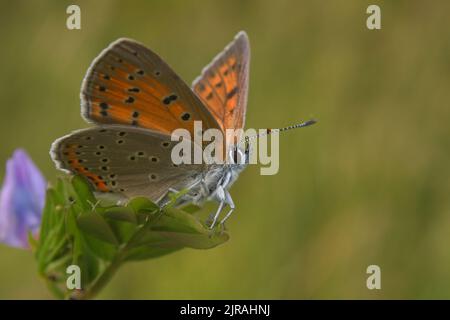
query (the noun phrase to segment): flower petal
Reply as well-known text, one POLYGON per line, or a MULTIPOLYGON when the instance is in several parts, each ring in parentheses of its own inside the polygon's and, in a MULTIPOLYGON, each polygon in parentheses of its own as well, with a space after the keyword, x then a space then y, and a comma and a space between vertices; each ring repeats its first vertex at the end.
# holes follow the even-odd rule
POLYGON ((7 161, 5 179, 0 194, 0 242, 16 247, 28 248, 28 232, 32 232, 33 236, 37 234, 41 221, 42 212, 45 200, 45 192, 47 183, 39 170, 24 150, 18 149, 14 153, 12 158, 7 161))

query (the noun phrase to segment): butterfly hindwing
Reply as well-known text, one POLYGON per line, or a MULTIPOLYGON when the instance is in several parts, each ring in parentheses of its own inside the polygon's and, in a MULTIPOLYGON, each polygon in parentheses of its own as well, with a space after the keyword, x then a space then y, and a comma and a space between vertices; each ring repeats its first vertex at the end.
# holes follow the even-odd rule
POLYGON ((201 120, 204 128, 220 128, 217 122, 200 100, 183 80, 154 52, 140 44, 130 39, 119 39, 106 48, 93 62, 86 75, 81 90, 82 114, 87 121, 99 124, 120 124, 140 127, 150 129, 169 134, 175 129, 186 128, 193 134, 193 120, 201 120))
POLYGON ((201 75, 193 82, 192 87, 194 91, 208 108, 222 128, 222 130, 229 128, 238 129, 244 127, 247 100, 250 54, 250 50, 248 38, 245 32, 241 31, 236 36, 234 40, 218 55, 213 60, 209 65, 204 68, 201 75))
POLYGON ((54 142, 51 152, 52 157, 59 169, 83 176, 89 180, 96 191, 103 192, 110 192, 123 195, 127 197, 146 196, 156 202, 165 195, 170 188, 182 188, 188 186, 199 177, 204 169, 203 165, 174 165, 171 159, 171 149, 176 142, 172 142, 169 135, 164 134, 150 130, 118 125, 106 125, 77 131, 54 142))

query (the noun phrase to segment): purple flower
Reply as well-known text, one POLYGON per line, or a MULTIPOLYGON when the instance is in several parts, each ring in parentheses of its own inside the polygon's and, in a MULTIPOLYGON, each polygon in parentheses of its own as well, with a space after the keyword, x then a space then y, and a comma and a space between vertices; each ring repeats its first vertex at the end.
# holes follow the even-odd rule
POLYGON ((47 183, 41 173, 24 150, 18 149, 14 153, 12 158, 7 161, 6 168, 6 173, 3 186, 0 192, 0 241, 11 246, 25 248, 29 248, 28 239, 28 233, 30 232, 35 236, 37 235, 41 221, 42 213, 45 201, 45 196, 47 183))

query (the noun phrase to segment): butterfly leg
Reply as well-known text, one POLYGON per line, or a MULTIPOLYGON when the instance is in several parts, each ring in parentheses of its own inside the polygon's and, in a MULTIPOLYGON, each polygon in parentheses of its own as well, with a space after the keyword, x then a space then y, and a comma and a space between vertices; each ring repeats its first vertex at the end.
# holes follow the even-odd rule
POLYGON ((230 204, 227 200, 227 194, 229 195, 228 190, 227 192, 226 188, 229 183, 231 178, 231 173, 227 172, 222 180, 217 187, 214 193, 216 200, 220 202, 218 209, 215 214, 210 229, 212 229, 215 225, 220 214, 225 204, 230 204))
POLYGON ((221 212, 225 203, 225 192, 221 185, 219 185, 216 190, 216 197, 218 201, 220 201, 219 207, 214 215, 213 220, 211 224, 210 229, 211 229, 214 227, 221 212))
POLYGON ((174 193, 180 193, 178 192, 180 191, 173 188, 169 188, 168 191, 174 193))
POLYGON ((220 223, 224 228, 224 224, 226 220, 230 217, 235 208, 235 206, 230 194, 228 190, 226 190, 225 193, 225 203, 229 205, 230 206, 230 210, 228 212, 220 222, 220 223))
POLYGON ((204 197, 208 197, 209 193, 209 189, 205 181, 203 180, 205 179, 202 179, 201 186, 200 191, 201 189, 201 192, 204 197))
MULTIPOLYGON (((196 181, 186 188, 186 189, 190 190, 195 188, 196 187, 201 183, 202 183, 202 180, 200 179, 196 181)), ((167 190, 170 192, 174 193, 178 193, 181 191, 171 187, 167 190)))
MULTIPOLYGON (((176 204, 178 206, 184 204, 188 202, 195 202, 195 201, 198 196, 196 192, 192 194, 191 191, 198 187, 201 182, 202 184, 202 179, 199 179, 186 188, 189 192, 185 194, 177 199, 176 204)), ((168 189, 168 193, 172 193, 177 194, 181 191, 171 187, 168 189)), ((169 200, 166 199, 167 203, 164 204, 167 204, 169 200)))

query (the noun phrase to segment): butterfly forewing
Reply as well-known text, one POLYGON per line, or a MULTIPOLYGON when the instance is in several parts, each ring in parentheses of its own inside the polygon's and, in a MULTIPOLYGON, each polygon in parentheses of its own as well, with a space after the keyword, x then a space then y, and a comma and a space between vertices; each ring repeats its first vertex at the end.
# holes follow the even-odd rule
POLYGON ((122 194, 127 197, 146 196, 156 202, 165 195, 170 188, 185 188, 198 179, 204 169, 203 165, 174 165, 171 159, 171 149, 176 142, 171 142, 170 136, 150 130, 117 125, 107 125, 77 131, 58 140, 53 144, 51 154, 59 169, 84 176, 89 180, 97 192, 110 192, 122 194))
POLYGON ((240 32, 230 44, 217 56, 213 60, 209 65, 204 68, 201 75, 192 83, 193 89, 210 111, 224 130, 228 128, 238 129, 244 127, 247 100, 250 53, 249 43, 248 38, 245 32, 240 32))
POLYGON ((193 134, 193 126, 194 120, 201 120, 204 129, 213 128, 220 128, 216 120, 189 87, 158 55, 142 45, 130 39, 119 39, 113 43, 96 58, 89 69, 83 82, 81 94, 82 106, 82 114, 86 120, 101 124, 122 124, 150 129, 169 134, 175 129, 186 128, 193 134))

